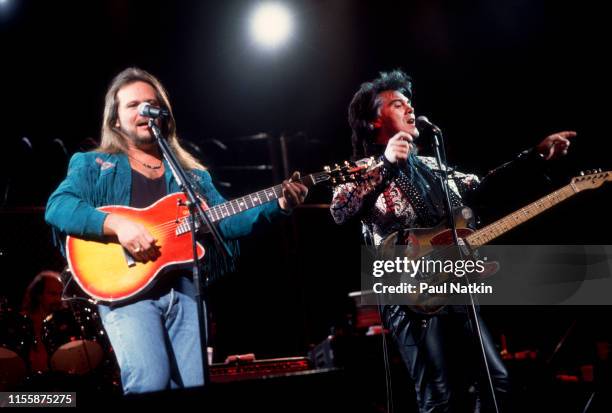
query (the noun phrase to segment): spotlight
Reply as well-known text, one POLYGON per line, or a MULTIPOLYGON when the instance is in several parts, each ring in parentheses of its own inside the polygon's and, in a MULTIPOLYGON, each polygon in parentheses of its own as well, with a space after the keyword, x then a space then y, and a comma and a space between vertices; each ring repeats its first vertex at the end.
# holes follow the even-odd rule
POLYGON ((252 35, 255 41, 264 47, 272 49, 280 46, 290 37, 293 27, 293 19, 288 9, 279 3, 264 3, 257 8, 253 13, 250 20, 250 26, 252 35))

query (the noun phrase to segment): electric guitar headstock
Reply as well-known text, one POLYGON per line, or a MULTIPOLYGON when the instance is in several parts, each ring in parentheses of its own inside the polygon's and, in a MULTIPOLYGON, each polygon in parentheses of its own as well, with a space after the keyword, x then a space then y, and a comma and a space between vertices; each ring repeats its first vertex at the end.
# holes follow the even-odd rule
POLYGON ((598 170, 589 170, 585 172, 581 172, 579 176, 573 178, 570 184, 574 189, 577 192, 584 190, 597 188, 607 181, 612 181, 612 171, 603 171, 600 169, 598 170))
POLYGON ((381 166, 383 162, 376 162, 375 158, 371 157, 355 161, 344 161, 342 165, 336 163, 333 167, 327 166, 324 167, 322 172, 315 173, 311 175, 312 182, 314 185, 325 182, 327 185, 334 186, 351 182, 359 182, 369 172, 381 166))

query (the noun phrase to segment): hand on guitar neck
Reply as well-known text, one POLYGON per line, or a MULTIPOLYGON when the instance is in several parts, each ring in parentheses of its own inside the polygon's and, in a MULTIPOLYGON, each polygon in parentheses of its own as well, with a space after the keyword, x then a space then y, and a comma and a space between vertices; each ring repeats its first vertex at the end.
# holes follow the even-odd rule
POLYGON ((297 206, 303 203, 308 193, 308 189, 305 185, 301 183, 301 178, 300 173, 296 171, 292 174, 290 178, 284 181, 282 185, 282 192, 283 196, 278 200, 280 208, 285 211, 291 211, 297 206))
POLYGON ((106 218, 104 222, 104 234, 110 236, 116 236, 119 243, 133 256, 135 260, 143 262, 153 261, 160 256, 159 248, 156 244, 156 240, 146 228, 141 224, 120 215, 111 212, 106 218))

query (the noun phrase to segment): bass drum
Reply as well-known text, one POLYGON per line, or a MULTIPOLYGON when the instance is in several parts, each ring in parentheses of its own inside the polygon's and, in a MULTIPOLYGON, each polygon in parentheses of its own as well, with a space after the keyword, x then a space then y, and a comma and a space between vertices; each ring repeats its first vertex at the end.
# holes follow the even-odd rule
POLYGON ((23 382, 28 373, 28 355, 33 343, 34 337, 32 321, 26 315, 11 311, 2 311, 0 314, 0 390, 13 388, 23 382))
POLYGON ((92 304, 74 303, 68 308, 61 309, 48 316, 43 323, 42 341, 49 355, 49 367, 53 371, 76 375, 82 375, 93 371, 99 366, 105 358, 105 353, 110 348, 96 308, 92 304))

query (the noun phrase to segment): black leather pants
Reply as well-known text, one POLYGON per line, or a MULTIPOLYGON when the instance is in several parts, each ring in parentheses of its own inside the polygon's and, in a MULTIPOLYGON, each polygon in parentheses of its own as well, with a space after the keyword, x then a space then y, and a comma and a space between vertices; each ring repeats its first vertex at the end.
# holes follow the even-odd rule
MULTIPOLYGON (((451 309, 444 314, 427 317, 417 315, 404 306, 386 306, 383 311, 384 321, 398 347, 404 362, 415 385, 418 405, 420 413, 492 411, 488 382, 484 373, 482 360, 477 339, 472 335, 467 314, 463 312, 455 312, 451 309)), ((485 350, 495 389, 500 412, 504 413, 508 411, 506 400, 509 390, 508 374, 491 337, 479 315, 485 350)))

